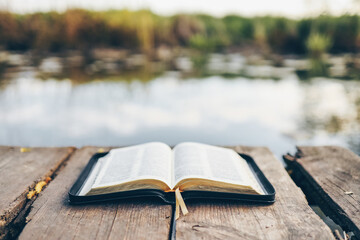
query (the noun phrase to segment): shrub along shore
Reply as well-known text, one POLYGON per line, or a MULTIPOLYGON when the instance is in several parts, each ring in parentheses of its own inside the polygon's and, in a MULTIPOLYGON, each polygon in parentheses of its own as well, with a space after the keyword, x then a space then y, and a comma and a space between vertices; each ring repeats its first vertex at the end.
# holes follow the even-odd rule
POLYGON ((147 10, 134 11, 124 10, 98 11, 91 11, 79 9, 72 9, 62 13, 53 12, 26 14, 16 14, 8 12, 0 12, 0 49, 14 51, 25 51, 29 50, 55 52, 72 49, 84 51, 94 47, 123 48, 147 54, 160 46, 175 47, 184 47, 203 52, 220 52, 230 48, 245 48, 252 47, 266 53, 289 54, 308 54, 316 58, 324 52, 334 53, 357 52, 360 48, 360 17, 356 15, 330 16, 325 14, 315 18, 307 18, 296 20, 280 17, 257 17, 249 18, 231 15, 220 18, 201 14, 182 14, 171 16, 163 16, 157 15, 147 10))
MULTIPOLYGON (((147 10, 133 11, 126 10, 92 11, 81 9, 70 9, 63 13, 53 12, 25 14, 18 14, 7 12, 0 12, 0 76, 9 66, 20 65, 42 66, 43 59, 53 56, 64 58, 56 61, 71 67, 80 66, 86 73, 101 72, 108 68, 113 72, 142 67, 148 72, 158 72, 165 69, 177 69, 179 57, 187 56, 191 59, 192 71, 186 70, 201 75, 208 74, 215 69, 208 69, 211 54, 216 53, 226 54, 233 53, 240 53, 248 57, 260 56, 276 67, 287 66, 284 62, 285 58, 308 59, 308 63, 295 67, 299 76, 304 79, 316 76, 336 77, 346 79, 360 79, 360 16, 356 15, 333 16, 327 15, 295 20, 282 17, 267 16, 251 18, 231 15, 220 18, 202 14, 180 14, 172 16, 159 16, 147 10), (148 64, 154 61, 158 63, 148 64)), ((255 65, 263 64, 258 61, 255 65)))

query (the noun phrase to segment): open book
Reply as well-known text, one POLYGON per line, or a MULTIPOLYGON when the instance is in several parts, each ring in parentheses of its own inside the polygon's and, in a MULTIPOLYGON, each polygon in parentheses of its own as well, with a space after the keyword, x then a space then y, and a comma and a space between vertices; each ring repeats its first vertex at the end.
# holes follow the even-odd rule
POLYGON ((94 166, 80 189, 79 196, 87 196, 135 190, 152 189, 161 190, 165 192, 171 192, 178 188, 181 191, 203 191, 237 193, 261 195, 265 193, 247 163, 239 154, 230 149, 218 147, 197 143, 186 142, 176 145, 172 150, 168 145, 158 142, 152 142, 145 144, 111 150, 108 154, 98 160, 94 166))

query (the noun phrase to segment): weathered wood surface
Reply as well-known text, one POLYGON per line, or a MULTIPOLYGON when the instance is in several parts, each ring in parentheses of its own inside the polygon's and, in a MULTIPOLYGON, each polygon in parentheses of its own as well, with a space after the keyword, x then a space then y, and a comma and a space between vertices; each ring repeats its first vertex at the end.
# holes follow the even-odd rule
POLYGON ((282 239, 334 239, 330 229, 326 225, 313 211, 309 206, 302 191, 295 184, 284 169, 282 165, 267 148, 255 147, 239 147, 234 148, 239 152, 251 155, 269 180, 273 185, 276 190, 276 201, 273 205, 265 206, 256 206, 246 205, 234 202, 209 202, 199 201, 187 202, 189 214, 181 217, 176 223, 176 239, 282 239))
POLYGON ((287 159, 290 167, 293 171, 292 175, 299 186, 303 188, 305 193, 321 207, 321 209, 347 231, 354 233, 357 239, 360 239, 360 157, 345 148, 333 146, 326 146, 322 147, 298 147, 298 151, 294 159, 287 159))
POLYGON ((19 147, 11 147, 1 146, 0 149, 0 229, 0 239, 7 238, 11 238, 13 234, 15 234, 24 219, 25 214, 32 202, 26 199, 26 196, 30 189, 32 189, 38 181, 45 179, 47 177, 52 177, 55 173, 66 160, 74 150, 73 148, 35 148, 27 149, 27 152, 21 152, 19 147))
POLYGON ((132 200, 117 202, 111 202, 79 206, 73 206, 68 204, 68 191, 83 169, 91 156, 96 152, 98 148, 92 147, 86 147, 77 151, 68 162, 67 165, 44 191, 40 195, 34 203, 29 215, 27 218, 28 222, 18 239, 117 239, 169 239, 172 211, 171 206, 162 204, 162 202, 150 201, 145 202, 141 200, 137 201, 132 200))

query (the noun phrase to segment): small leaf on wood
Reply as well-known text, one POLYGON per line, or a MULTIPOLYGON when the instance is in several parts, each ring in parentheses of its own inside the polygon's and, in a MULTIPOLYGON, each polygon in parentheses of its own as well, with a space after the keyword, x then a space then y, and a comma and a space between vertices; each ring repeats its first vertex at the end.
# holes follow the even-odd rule
POLYGON ((35 187, 35 190, 38 195, 42 190, 43 187, 47 184, 46 181, 41 181, 37 183, 35 187))
POLYGON ((29 199, 29 200, 33 197, 35 196, 36 192, 35 190, 31 190, 33 191, 29 191, 27 195, 27 199, 29 199))
POLYGON ((21 147, 20 150, 21 153, 30 152, 31 150, 31 148, 29 148, 21 147))
POLYGON ((45 180, 46 183, 48 183, 53 179, 50 177, 46 177, 45 180))
POLYGON ((106 151, 102 148, 100 148, 96 151, 99 153, 102 153, 106 151))

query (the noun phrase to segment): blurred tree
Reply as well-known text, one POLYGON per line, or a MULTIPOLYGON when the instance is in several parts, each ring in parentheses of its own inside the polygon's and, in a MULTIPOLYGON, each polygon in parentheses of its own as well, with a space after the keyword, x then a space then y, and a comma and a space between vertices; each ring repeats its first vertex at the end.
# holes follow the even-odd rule
POLYGON ((317 33, 312 33, 309 37, 306 44, 307 46, 310 57, 311 65, 311 70, 310 74, 313 76, 326 76, 328 75, 326 58, 324 60, 324 55, 331 46, 332 43, 330 37, 328 36, 317 33))
POLYGON ((245 42, 247 42, 251 41, 254 37, 254 24, 252 20, 247 18, 245 18, 238 16, 232 15, 231 15, 224 17, 223 20, 226 30, 229 36, 230 40, 233 45, 239 45, 245 42))
POLYGON ((110 10, 112 11, 100 12, 99 17, 104 20, 105 24, 107 27, 107 34, 104 34, 103 38, 104 38, 105 45, 109 45, 115 47, 123 47, 131 49, 135 49, 139 47, 140 43, 139 42, 137 31, 137 12, 133 12, 126 10, 116 11, 118 10, 110 10))
POLYGON ((306 43, 308 39, 311 32, 312 22, 312 20, 310 19, 304 19, 299 21, 296 27, 297 36, 298 46, 298 53, 303 54, 307 53, 307 48, 306 43))
POLYGON ((52 12, 28 14, 15 14, 7 12, 0 12, 0 47, 4 49, 15 50, 61 51, 67 49, 78 49, 86 53, 92 47, 114 47, 149 53, 155 48, 164 45, 171 47, 178 47, 190 48, 197 52, 223 51, 229 47, 246 46, 254 46, 265 53, 290 53, 315 55, 318 50, 311 48, 313 39, 319 38, 315 34, 328 37, 333 44, 320 51, 329 51, 333 53, 356 52, 360 49, 360 17, 356 15, 345 15, 336 17, 324 14, 320 16, 298 20, 293 20, 281 17, 263 17, 247 18, 231 15, 220 18, 202 14, 198 15, 176 15, 172 17, 158 16, 147 10, 134 11, 124 10, 116 10, 96 12, 78 9, 70 9, 63 13, 52 12))
POLYGON ((172 32, 180 45, 184 46, 189 44, 190 38, 194 35, 199 34, 203 34, 205 31, 205 27, 202 22, 201 22, 196 18, 194 16, 188 15, 176 15, 173 19, 173 24, 172 28, 173 30, 172 32))
POLYGON ((203 23, 204 29, 205 30, 202 34, 206 39, 209 43, 203 47, 207 47, 212 46, 213 50, 217 51, 221 51, 222 50, 230 44, 228 33, 223 21, 208 15, 197 15, 196 17, 203 23))
POLYGON ((165 17, 156 17, 155 20, 154 37, 154 41, 156 46, 165 45, 172 46, 176 46, 177 44, 177 40, 175 36, 172 31, 172 23, 172 19, 165 17))
POLYGON ((357 43, 358 43, 359 31, 360 24, 359 23, 359 17, 357 16, 346 15, 342 16, 332 20, 332 21, 335 26, 333 39, 333 43, 332 52, 337 52, 335 53, 344 52, 356 52, 358 48, 357 43))
POLYGON ((75 48, 86 51, 92 46, 100 42, 102 37, 105 32, 105 25, 101 18, 97 17, 96 15, 84 10, 78 9, 74 9, 72 10, 68 10, 65 14, 64 18, 65 22, 65 26, 66 39, 67 43, 70 48, 75 48))
POLYGON ((26 41, 30 43, 30 47, 33 49, 44 51, 42 50, 58 51, 65 48, 66 39, 64 35, 65 25, 63 19, 61 15, 55 12, 48 13, 40 13, 32 14, 27 16, 27 21, 23 21, 23 26, 26 30, 26 34, 28 39, 26 41))
POLYGON ((151 12, 147 11, 141 11, 139 14, 137 21, 137 33, 138 39, 140 43, 141 49, 143 52, 150 53, 151 49, 152 51, 154 47, 154 21, 151 12))
POLYGON ((267 53, 270 51, 267 40, 266 31, 266 29, 264 25, 261 21, 257 20, 258 21, 255 21, 254 35, 254 39, 255 43, 259 46, 261 50, 267 53))
POLYGON ((21 46, 21 38, 23 37, 21 32, 19 28, 19 25, 15 16, 15 15, 11 14, 8 12, 0 12, 0 46, 1 46, 6 49, 11 49, 9 50, 20 48, 24 48, 24 46, 21 46))
POLYGON ((274 18, 272 17, 264 19, 267 24, 267 31, 266 35, 268 44, 275 52, 284 53, 297 53, 301 52, 301 44, 297 40, 296 26, 296 22, 282 17, 274 18))

